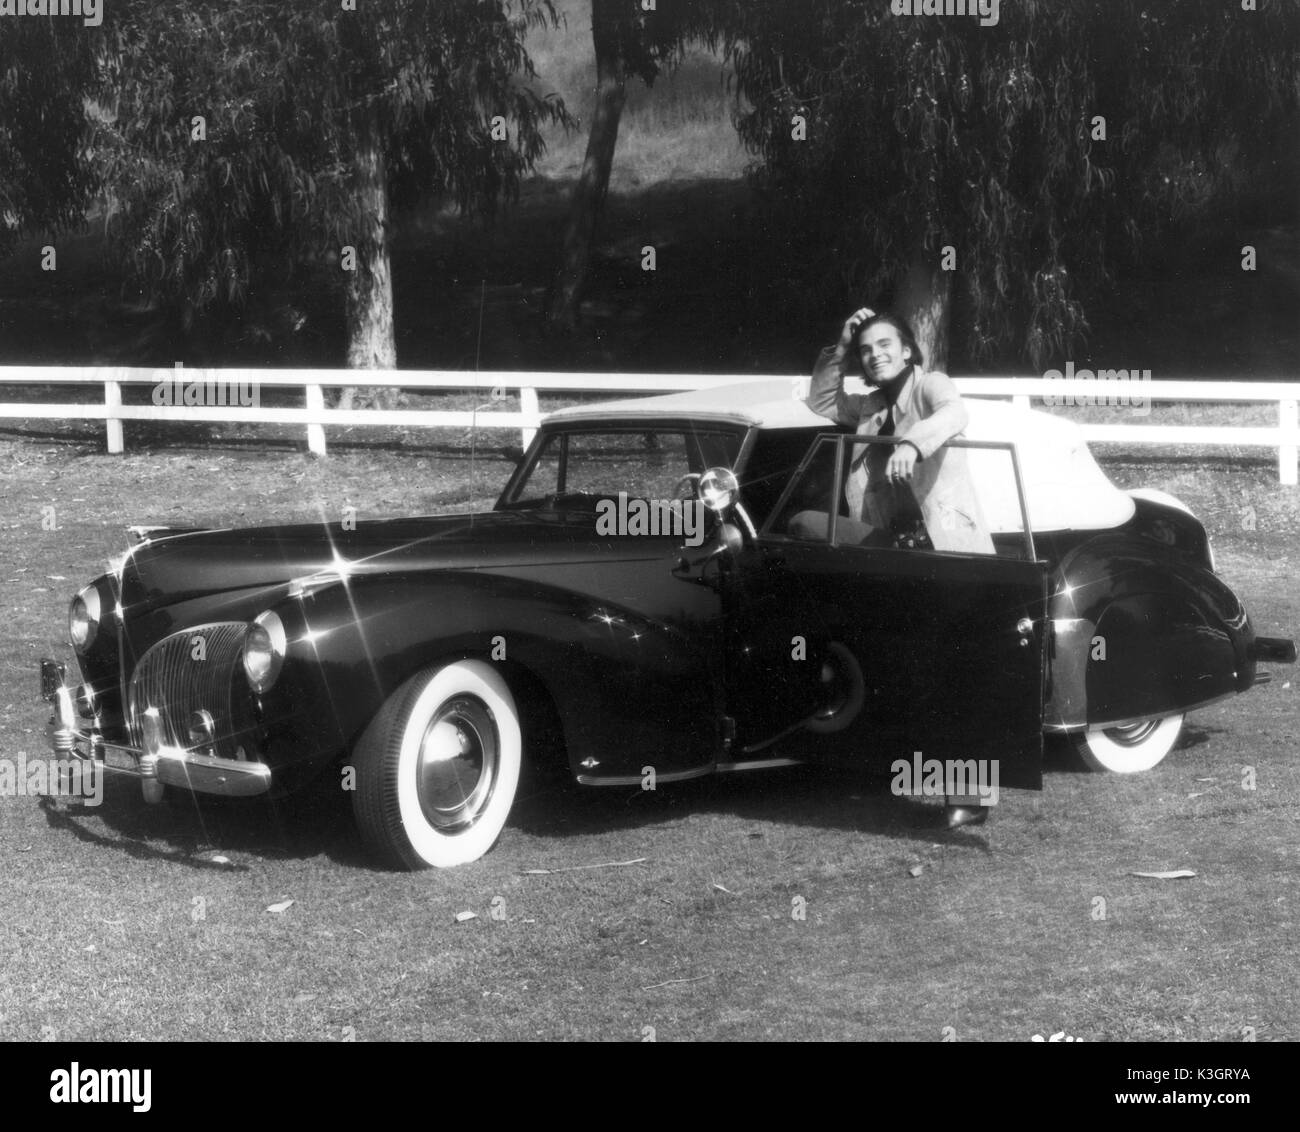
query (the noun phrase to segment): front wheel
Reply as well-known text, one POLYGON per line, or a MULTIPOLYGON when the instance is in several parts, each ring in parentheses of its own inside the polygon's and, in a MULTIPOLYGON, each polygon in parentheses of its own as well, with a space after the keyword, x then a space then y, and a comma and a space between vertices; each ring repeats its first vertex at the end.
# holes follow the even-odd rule
POLYGON ((479 859, 491 848, 502 831, 516 795, 522 759, 521 731, 516 703, 504 679, 488 662, 464 659, 417 674, 395 691, 363 734, 354 751, 357 782, 353 800, 354 811, 363 839, 379 859, 392 866, 411 870, 458 865, 479 859))
POLYGON ((1071 735, 1072 743, 1084 762, 1094 771, 1123 774, 1139 773, 1153 768, 1172 750, 1179 736, 1185 716, 1179 714, 1157 719, 1151 719, 1119 727, 1093 729, 1071 735))

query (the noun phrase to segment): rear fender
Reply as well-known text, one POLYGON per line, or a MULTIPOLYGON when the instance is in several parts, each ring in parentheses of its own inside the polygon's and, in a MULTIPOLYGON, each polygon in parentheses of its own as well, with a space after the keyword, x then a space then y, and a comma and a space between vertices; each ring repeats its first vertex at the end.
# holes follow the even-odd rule
POLYGON ((1240 600, 1217 576, 1178 553, 1117 536, 1102 536, 1079 547, 1061 562, 1061 583, 1050 602, 1053 631, 1049 686, 1045 717, 1048 728, 1066 730, 1124 722, 1182 712, 1248 688, 1253 680, 1253 630, 1240 600))

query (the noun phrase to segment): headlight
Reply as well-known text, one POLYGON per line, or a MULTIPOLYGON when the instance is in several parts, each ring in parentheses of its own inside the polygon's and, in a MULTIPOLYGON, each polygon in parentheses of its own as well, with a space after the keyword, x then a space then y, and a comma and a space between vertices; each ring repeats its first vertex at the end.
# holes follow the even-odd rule
POLYGON ((101 605, 98 591, 94 585, 83 587, 72 601, 69 612, 69 636, 74 648, 80 653, 85 653, 92 645, 97 635, 101 614, 101 605))
POLYGON ((245 675, 252 689, 260 695, 273 686, 280 672, 286 652, 287 640, 283 625, 279 617, 271 611, 266 611, 255 618, 246 635, 242 660, 245 675))

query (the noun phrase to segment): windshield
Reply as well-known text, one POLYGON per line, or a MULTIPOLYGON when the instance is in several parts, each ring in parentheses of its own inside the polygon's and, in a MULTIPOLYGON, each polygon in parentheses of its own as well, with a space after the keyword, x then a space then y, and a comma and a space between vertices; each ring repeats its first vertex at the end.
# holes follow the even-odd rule
POLYGON ((744 435, 743 430, 705 429, 677 426, 638 425, 634 426, 597 426, 553 431, 536 451, 525 469, 508 486, 497 507, 504 509, 555 507, 578 509, 594 505, 597 500, 626 493, 628 497, 668 501, 682 496, 679 486, 684 477, 718 466, 734 467, 744 435))

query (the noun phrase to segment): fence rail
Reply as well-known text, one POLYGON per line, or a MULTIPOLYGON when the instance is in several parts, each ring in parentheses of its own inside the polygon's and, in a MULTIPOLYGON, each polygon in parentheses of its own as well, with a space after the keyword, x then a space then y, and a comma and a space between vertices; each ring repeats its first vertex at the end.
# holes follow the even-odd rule
MULTIPOLYGON (((241 422, 305 426, 310 452, 326 453, 326 426, 481 427, 519 429, 526 447, 540 423, 539 392, 650 394, 712 387, 765 378, 754 375, 628 374, 432 371, 395 371, 99 368, 95 367, 0 367, 0 386, 102 386, 103 403, 0 402, 0 419, 104 420, 108 453, 124 452, 123 421, 241 422), (485 390, 518 391, 519 411, 338 409, 325 407, 325 387, 398 388, 430 391, 485 390), (122 404, 122 388, 129 385, 158 387, 162 382, 218 384, 225 389, 273 387, 303 388, 306 407, 145 405, 122 404)), ((1104 442, 1276 448, 1280 483, 1296 486, 1300 469, 1300 382, 1252 382, 1163 380, 1130 383, 1131 396, 1151 401, 1199 403, 1271 403, 1277 406, 1276 427, 1080 423, 1085 439, 1104 442)), ((956 377, 955 382, 966 396, 1008 398, 1027 407, 1035 396, 1066 404, 1122 391, 1119 384, 1102 385, 1078 378, 956 377)), ((808 382, 806 377, 793 376, 787 380, 808 382)))

